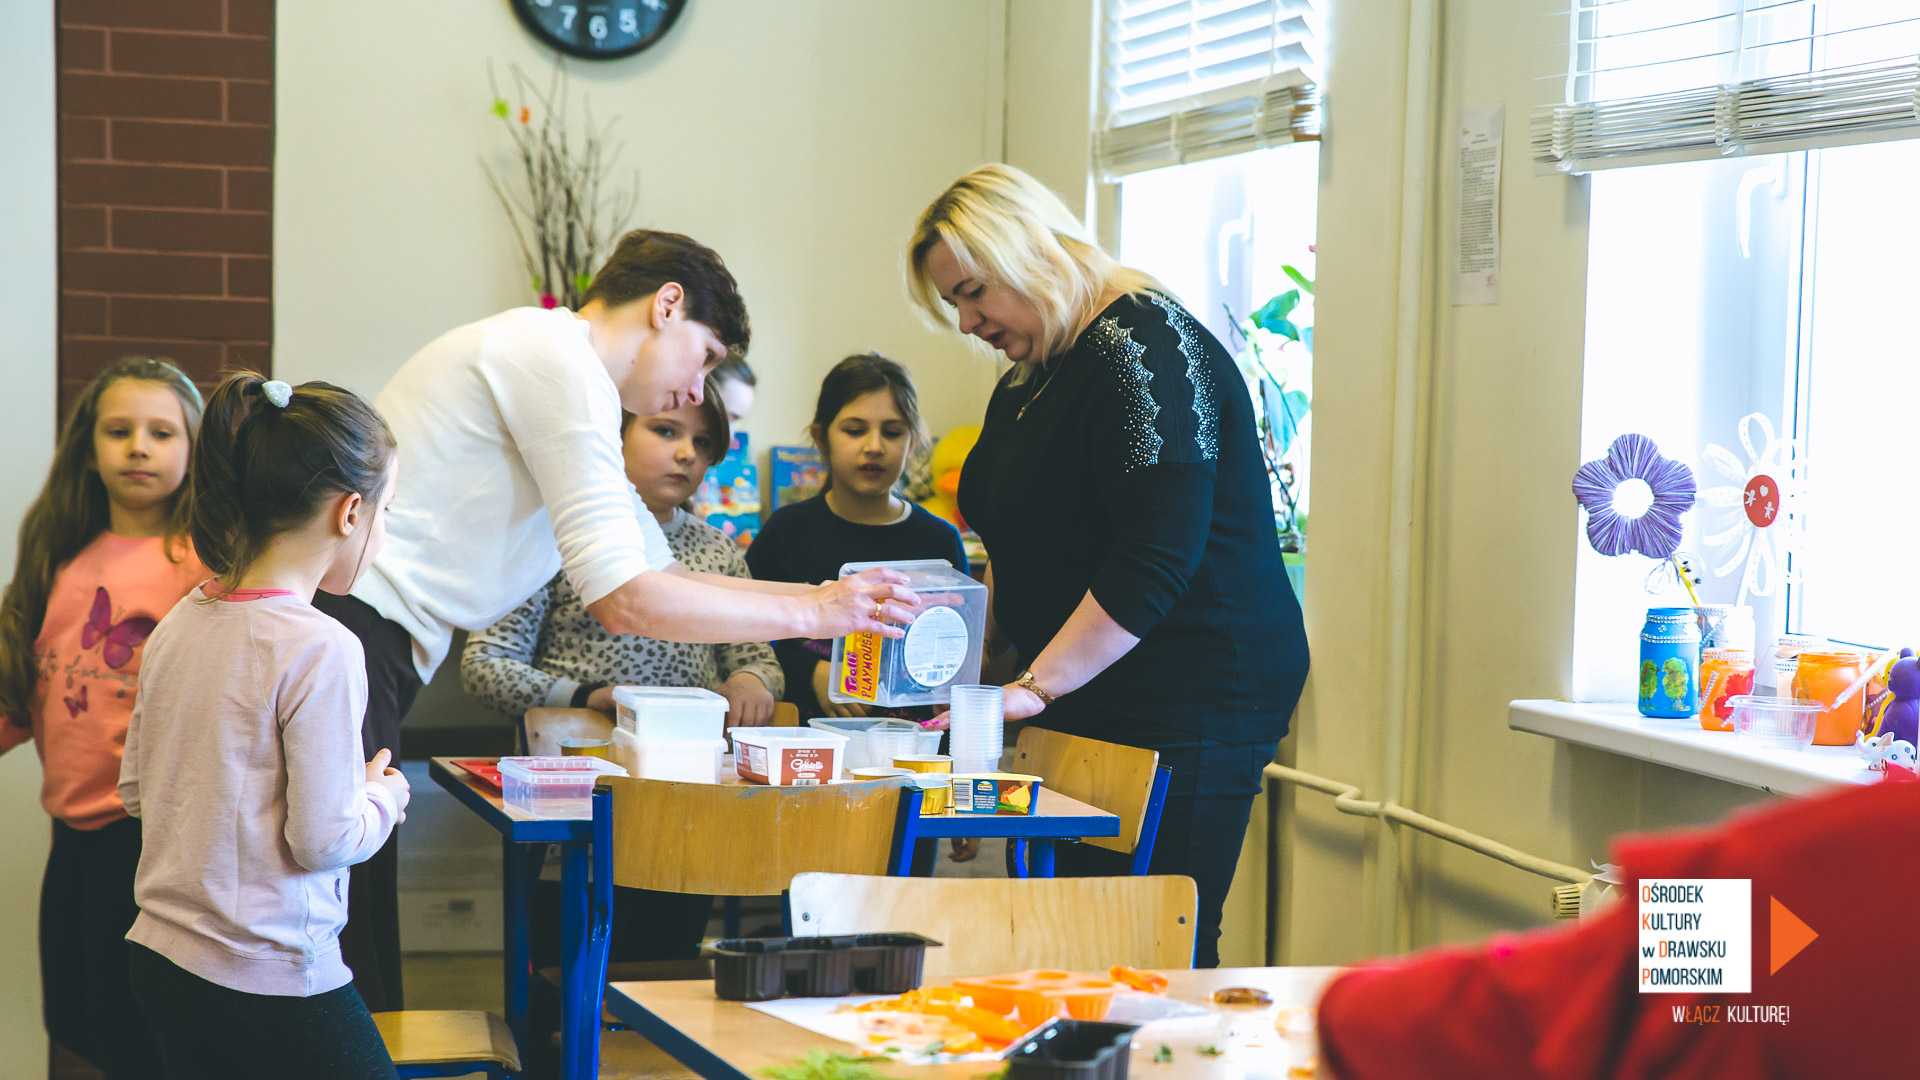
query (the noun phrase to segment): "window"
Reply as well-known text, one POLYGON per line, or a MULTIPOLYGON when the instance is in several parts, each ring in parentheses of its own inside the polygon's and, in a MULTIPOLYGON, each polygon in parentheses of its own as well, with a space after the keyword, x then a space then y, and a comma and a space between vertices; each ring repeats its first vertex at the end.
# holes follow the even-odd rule
MULTIPOLYGON (((1279 463, 1290 472, 1285 490, 1274 491, 1280 527, 1304 530, 1309 482, 1312 296, 1286 271, 1289 266, 1310 282, 1314 273, 1312 248, 1317 205, 1318 143, 1305 143, 1131 175, 1122 180, 1119 202, 1120 260, 1156 276, 1231 350, 1241 354, 1243 373, 1252 371, 1241 326, 1270 299, 1292 291, 1301 294, 1286 319, 1300 329, 1299 340, 1257 329, 1263 356, 1281 391, 1295 393, 1285 404, 1296 412, 1292 437, 1280 448, 1279 463)), ((1299 549, 1298 537, 1286 539, 1287 550, 1299 549)))
MULTIPOLYGON (((1792 534, 1769 530, 1787 542, 1771 546, 1738 525, 1745 506, 1695 508, 1682 544, 1703 566, 1702 603, 1750 603, 1762 647, 1786 631, 1875 646, 1907 643, 1920 627, 1920 583, 1899 570, 1906 539, 1920 524, 1920 503, 1902 499, 1899 490, 1910 438, 1909 402, 1920 401, 1920 359, 1905 314, 1920 294, 1920 217, 1910 207, 1920 175, 1920 141, 1880 141, 1920 133, 1909 126, 1826 132, 1797 140, 1809 149, 1765 153, 1794 142, 1730 139, 1739 98, 1782 78, 1818 79, 1882 67, 1897 50, 1920 51, 1920 6, 1909 0, 1749 1, 1727 0, 1584 0, 1587 32, 1569 82, 1602 112, 1628 98, 1642 105, 1694 85, 1719 104, 1720 143, 1696 154, 1654 137, 1602 153, 1595 140, 1554 167, 1593 170, 1591 204, 1582 460, 1598 458, 1615 435, 1637 430, 1654 438, 1667 455, 1693 465, 1702 489, 1733 484, 1704 455, 1709 443, 1722 446, 1745 468, 1749 452, 1739 436, 1742 417, 1759 412, 1799 447, 1799 487, 1789 491, 1792 534), (1668 28, 1660 31, 1624 21, 1635 10, 1668 28), (1678 163, 1614 167, 1677 158, 1678 163)), ((1631 699, 1635 628, 1645 607, 1660 602, 1643 587, 1648 560, 1602 558, 1581 542, 1576 586, 1575 697, 1580 700, 1631 699)), ((1763 453, 1760 424, 1748 424, 1752 451, 1763 453)), ((1590 111, 1587 132, 1605 130, 1606 119, 1590 111)), ((1564 138, 1570 106, 1556 111, 1564 138)), ((1773 671, 1762 663, 1757 674, 1764 688, 1773 671)), ((1681 597, 1669 584, 1664 603, 1681 597)))

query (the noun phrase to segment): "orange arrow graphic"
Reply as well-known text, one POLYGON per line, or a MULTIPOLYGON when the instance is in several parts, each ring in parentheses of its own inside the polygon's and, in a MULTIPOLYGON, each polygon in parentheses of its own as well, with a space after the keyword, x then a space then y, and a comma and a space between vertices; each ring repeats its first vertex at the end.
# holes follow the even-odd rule
POLYGON ((1771 974, 1776 973, 1808 945, 1814 941, 1819 935, 1775 898, 1770 896, 1771 912, 1771 974))

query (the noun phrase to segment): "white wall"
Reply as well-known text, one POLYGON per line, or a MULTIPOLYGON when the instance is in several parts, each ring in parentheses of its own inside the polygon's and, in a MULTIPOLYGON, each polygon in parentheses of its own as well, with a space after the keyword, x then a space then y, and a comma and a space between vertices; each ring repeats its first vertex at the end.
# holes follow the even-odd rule
MULTIPOLYGON (((1565 697, 1570 689, 1576 520, 1569 484, 1579 459, 1587 234, 1584 182, 1534 175, 1527 153, 1527 111, 1556 91, 1550 76, 1565 53, 1550 47, 1560 0, 1439 5, 1439 90, 1433 138, 1414 147, 1436 170, 1414 186, 1434 214, 1416 297, 1428 310, 1414 341, 1420 404, 1413 430, 1396 433, 1392 426, 1407 70, 1408 0, 1340 0, 1332 15, 1319 217, 1315 377, 1315 511, 1308 555, 1312 599, 1306 610, 1315 663, 1291 748, 1301 767, 1344 780, 1537 854, 1582 867, 1621 832, 1713 821, 1762 793, 1507 729, 1506 701, 1519 697, 1565 697), (1506 103, 1500 305, 1451 308, 1441 273, 1453 233, 1452 126, 1461 107, 1506 103), (1410 780, 1403 791, 1384 773, 1386 689, 1399 674, 1411 681, 1410 780), (1391 517, 1388 480, 1395 437, 1413 439, 1417 499, 1411 517, 1391 517), (1412 548, 1412 617, 1391 609, 1389 545, 1398 530, 1412 548), (1389 662, 1389 633, 1406 619, 1415 650, 1400 672, 1389 662)), ((1286 900, 1279 925, 1289 963, 1325 963, 1546 922, 1548 882, 1434 840, 1413 841, 1399 893, 1377 892, 1376 829, 1335 813, 1325 795, 1294 794, 1286 900)))
MULTIPOLYGON (((10 103, 8 145, 0 175, 0 327, 0 371, 8 391, 0 435, 0 532, 0 574, 10 575, 15 556, 15 525, 37 493, 51 460, 56 410, 57 284, 55 189, 54 23, 51 4, 0 3, 0 99, 10 103)), ((48 818, 39 807, 40 767, 30 745, 0 758, 0 908, 9 915, 0 921, 0 1076, 27 1077, 45 1074, 48 1043, 42 1023, 37 936, 38 894, 50 837, 48 818)))
MULTIPOLYGON (((660 44, 637 56, 610 62, 570 62, 575 88, 602 118, 616 115, 643 192, 635 223, 685 232, 721 251, 741 283, 756 331, 750 359, 762 378, 760 403, 746 426, 761 446, 800 440, 823 372, 848 352, 878 348, 912 368, 934 431, 977 420, 994 376, 990 365, 923 327, 903 301, 899 250, 917 212, 957 174, 999 156, 1001 4, 904 4, 886 0, 699 0, 660 44)), ((345 0, 282 6, 278 28, 275 260, 275 365, 288 378, 326 377, 372 394, 415 349, 446 329, 529 299, 509 230, 476 159, 507 165, 507 135, 488 111, 487 61, 504 81, 508 63, 544 76, 547 60, 504 2, 345 0)))

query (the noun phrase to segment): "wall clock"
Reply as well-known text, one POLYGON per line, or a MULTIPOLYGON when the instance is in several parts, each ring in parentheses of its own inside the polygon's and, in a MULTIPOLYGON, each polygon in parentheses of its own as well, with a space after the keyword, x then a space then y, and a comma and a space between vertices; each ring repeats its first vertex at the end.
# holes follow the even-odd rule
POLYGON ((591 60, 611 59, 632 55, 653 45, 668 33, 687 0, 510 0, 513 9, 526 28, 544 43, 574 57, 591 60))

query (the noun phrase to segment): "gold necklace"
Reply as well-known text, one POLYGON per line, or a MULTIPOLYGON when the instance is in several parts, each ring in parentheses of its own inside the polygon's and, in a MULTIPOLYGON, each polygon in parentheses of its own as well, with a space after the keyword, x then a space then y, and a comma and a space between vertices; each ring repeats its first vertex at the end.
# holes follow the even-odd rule
POLYGON ((1016 413, 1016 420, 1022 419, 1036 399, 1043 394, 1050 384, 1051 380, 1058 371, 1058 366, 1047 372, 1039 387, 1034 391, 1016 413))

